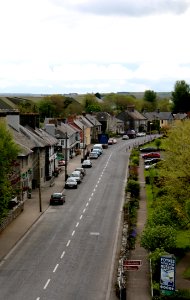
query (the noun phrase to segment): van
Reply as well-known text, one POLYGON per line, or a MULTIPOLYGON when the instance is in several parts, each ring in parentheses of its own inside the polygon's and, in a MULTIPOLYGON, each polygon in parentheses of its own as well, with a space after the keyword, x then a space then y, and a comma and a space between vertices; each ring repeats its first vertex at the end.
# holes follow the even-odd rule
POLYGON ((103 152, 103 148, 102 144, 96 144, 93 146, 93 150, 92 151, 95 149, 99 149, 101 152, 102 154, 103 152))

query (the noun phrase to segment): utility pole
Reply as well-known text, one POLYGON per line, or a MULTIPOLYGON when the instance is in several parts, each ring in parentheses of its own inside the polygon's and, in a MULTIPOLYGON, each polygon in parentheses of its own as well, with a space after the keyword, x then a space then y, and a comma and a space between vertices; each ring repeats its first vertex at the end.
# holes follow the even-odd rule
POLYGON ((38 146, 38 184, 39 198, 39 208, 41 213, 42 211, 42 207, 41 192, 41 180, 40 176, 41 178, 40 173, 40 149, 38 146))
POLYGON ((67 142, 68 135, 67 137, 67 135, 67 131, 65 134, 65 183, 67 179, 67 157, 68 159, 67 150, 67 145, 68 147, 67 142))
POLYGON ((84 130, 84 125, 83 127, 83 161, 85 158, 85 143, 84 130))

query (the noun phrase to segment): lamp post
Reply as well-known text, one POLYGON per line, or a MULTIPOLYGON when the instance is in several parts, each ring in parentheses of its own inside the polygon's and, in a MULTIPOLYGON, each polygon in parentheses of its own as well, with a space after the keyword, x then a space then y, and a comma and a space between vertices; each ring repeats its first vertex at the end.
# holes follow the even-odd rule
POLYGON ((85 158, 85 142, 84 129, 84 125, 83 127, 83 161, 85 158))
POLYGON ((153 124, 154 123, 150 122, 150 140, 152 140, 151 131, 151 127, 153 124))
POLYGON ((66 181, 68 176, 67 173, 67 156, 68 158, 67 151, 67 145, 68 143, 67 142, 68 136, 66 131, 65 136, 65 183, 66 181))

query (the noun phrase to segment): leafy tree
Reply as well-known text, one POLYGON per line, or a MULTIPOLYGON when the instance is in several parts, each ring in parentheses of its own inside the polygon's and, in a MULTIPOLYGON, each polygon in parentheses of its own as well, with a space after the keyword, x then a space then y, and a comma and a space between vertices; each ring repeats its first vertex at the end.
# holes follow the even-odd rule
POLYGON ((144 92, 144 96, 143 98, 144 102, 143 106, 145 106, 142 108, 148 111, 152 111, 156 110, 157 106, 157 96, 156 92, 155 92, 151 90, 147 90, 144 92))
POLYGON ((152 103, 155 103, 156 101, 157 96, 156 92, 155 92, 151 90, 146 90, 144 93, 144 97, 143 97, 145 101, 152 103))
POLYGON ((172 93, 173 107, 173 111, 174 113, 178 113, 180 112, 182 113, 190 111, 190 87, 183 79, 182 81, 178 81, 175 83, 174 90, 172 93))
POLYGON ((97 100, 95 96, 96 95, 88 94, 86 95, 85 96, 83 101, 84 103, 84 107, 85 111, 89 113, 92 112, 96 112, 101 111, 101 105, 97 100))
POLYGON ((170 252, 172 249, 176 247, 176 230, 171 226, 159 225, 154 227, 148 226, 147 225, 143 232, 141 238, 141 245, 146 249, 150 251, 155 251, 156 248, 162 248, 166 251, 170 252))
POLYGON ((2 219, 5 215, 7 211, 7 209, 8 203, 11 198, 13 192, 11 186, 9 179, 10 169, 11 171, 11 165, 12 161, 16 159, 18 154, 19 149, 17 145, 15 144, 11 135, 9 131, 8 131, 4 122, 0 121, 0 219, 2 219))
POLYGON ((161 143, 162 143, 160 139, 156 139, 155 142, 155 146, 156 144, 157 149, 160 149, 161 143))

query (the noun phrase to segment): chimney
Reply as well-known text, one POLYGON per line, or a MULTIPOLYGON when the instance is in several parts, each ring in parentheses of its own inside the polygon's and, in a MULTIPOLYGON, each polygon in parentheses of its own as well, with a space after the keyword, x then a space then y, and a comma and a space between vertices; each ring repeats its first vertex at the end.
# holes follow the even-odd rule
POLYGON ((15 130, 19 131, 20 120, 20 116, 19 112, 7 112, 6 121, 7 119, 7 124, 14 128, 15 130))

